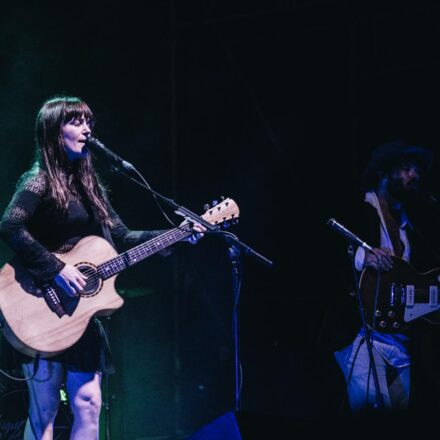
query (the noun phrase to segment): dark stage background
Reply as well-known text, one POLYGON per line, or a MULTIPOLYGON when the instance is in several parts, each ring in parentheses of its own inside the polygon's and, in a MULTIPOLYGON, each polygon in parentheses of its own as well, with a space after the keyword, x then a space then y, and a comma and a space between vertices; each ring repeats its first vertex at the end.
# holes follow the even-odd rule
MULTIPOLYGON (((83 97, 93 108, 97 122, 95 136, 121 156, 135 165, 155 189, 201 214, 205 203, 224 195, 235 199, 241 210, 240 222, 232 231, 276 264, 271 270, 246 257, 240 305, 241 350, 243 385, 239 422, 249 430, 296 421, 326 420, 346 414, 343 379, 333 360, 332 350, 352 337, 354 317, 346 275, 345 242, 326 227, 327 219, 334 216, 356 233, 358 219, 358 177, 373 146, 395 138, 428 147, 438 156, 440 7, 434 2, 239 0, 149 1, 140 6, 126 2, 96 4, 60 3, 56 6, 2 6, 0 17, 0 65, 1 211, 6 207, 18 178, 31 164, 34 120, 38 108, 47 97, 62 92, 83 97)), ((113 439, 181 439, 234 407, 231 270, 224 241, 209 235, 196 246, 179 244, 171 257, 154 258, 121 275, 117 284, 127 304, 107 323, 117 371, 110 379, 111 409, 109 423, 113 439)), ((98 169, 111 190, 112 203, 131 229, 169 228, 148 192, 110 172, 105 160, 98 160, 98 169)), ((438 217, 422 208, 417 213, 426 228, 436 228, 438 217)), ((433 194, 440 194, 437 163, 428 184, 433 194)), ((431 386, 430 405, 438 409, 438 382, 431 386)), ((11 254, 2 244, 1 255, 4 262, 11 254)))

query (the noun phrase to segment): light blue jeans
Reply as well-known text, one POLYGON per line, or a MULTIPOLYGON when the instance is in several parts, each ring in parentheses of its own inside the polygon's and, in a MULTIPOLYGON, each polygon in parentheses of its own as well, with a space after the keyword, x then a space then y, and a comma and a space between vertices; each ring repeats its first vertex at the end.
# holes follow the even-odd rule
MULTIPOLYGON (((350 406, 353 412, 357 412, 363 410, 376 407, 376 391, 366 342, 363 336, 358 335, 352 344, 345 348, 334 353, 337 361, 342 370, 346 380, 348 397, 350 406)), ((408 406, 410 387, 410 366, 395 367, 388 363, 382 355, 373 345, 372 351, 377 373, 380 391, 384 405, 384 409, 389 410, 405 410, 408 406)))

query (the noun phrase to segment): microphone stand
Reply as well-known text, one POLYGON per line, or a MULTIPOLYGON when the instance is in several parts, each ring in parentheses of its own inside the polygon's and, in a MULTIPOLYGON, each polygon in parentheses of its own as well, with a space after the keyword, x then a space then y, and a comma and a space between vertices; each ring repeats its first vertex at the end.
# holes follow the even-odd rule
POLYGON ((166 197, 154 190, 145 182, 143 182, 131 175, 133 172, 142 177, 132 164, 126 167, 127 162, 112 153, 116 157, 112 157, 114 163, 112 169, 145 189, 162 200, 173 209, 175 213, 191 221, 199 223, 205 227, 209 233, 221 233, 229 245, 228 253, 232 266, 232 278, 234 305, 233 318, 234 367, 235 379, 235 398, 234 407, 237 412, 240 408, 241 378, 241 365, 239 353, 239 332, 238 307, 241 284, 241 262, 240 258, 242 254, 251 256, 261 263, 268 267, 272 267, 274 263, 237 238, 234 234, 223 231, 219 231, 217 226, 211 224, 184 206, 179 205, 170 198, 166 197))
POLYGON ((235 384, 235 403, 234 407, 235 411, 239 411, 241 408, 241 403, 240 401, 242 384, 241 377, 241 365, 239 351, 240 341, 239 337, 238 314, 238 307, 240 295, 242 274, 240 256, 241 252, 240 248, 236 246, 230 241, 230 246, 228 249, 228 255, 232 265, 232 284, 234 304, 233 309, 233 326, 232 326, 234 346, 234 362, 235 384))
MULTIPOLYGON (((371 332, 368 326, 366 318, 365 308, 364 308, 359 286, 359 280, 357 276, 355 264, 355 253, 353 243, 349 240, 347 251, 351 261, 354 283, 354 287, 359 307, 362 323, 362 327, 364 331, 366 344, 370 362, 370 366, 368 370, 368 385, 369 383, 370 368, 372 373, 375 390, 375 409, 384 409, 384 404, 383 397, 381 393, 378 378, 377 371, 374 359, 372 342, 371 337, 371 332)), ((367 393, 366 397, 368 406, 369 396, 369 390, 367 385, 367 393)), ((347 383, 347 387, 351 378, 351 369, 350 372, 347 383)), ((378 277, 377 289, 379 285, 379 279, 378 277)), ((379 269, 378 276, 380 276, 380 269, 379 269)), ((353 363, 357 360, 354 357, 353 363)), ((377 291, 376 296, 377 298, 377 291)))
MULTIPOLYGON (((111 407, 113 396, 110 394, 109 375, 107 371, 105 371, 103 380, 104 384, 105 393, 105 397, 103 401, 104 415, 104 440, 111 440, 110 429, 111 407)), ((104 328, 106 333, 106 337, 108 338, 109 322, 112 317, 108 316, 103 319, 105 319, 105 324, 104 328)))
MULTIPOLYGON (((354 244, 372 253, 376 254, 375 250, 370 246, 334 219, 332 217, 326 224, 343 236, 344 236, 348 243, 348 254, 351 262, 353 277, 353 286, 355 290, 359 306, 362 323, 362 327, 364 332, 370 363, 368 371, 367 384, 367 408, 369 401, 369 387, 370 369, 373 376, 375 390, 375 397, 376 403, 374 408, 379 409, 384 407, 383 397, 380 391, 379 383, 372 348, 371 333, 366 320, 364 307, 360 291, 359 281, 356 270, 354 244)), ((375 316, 376 304, 379 292, 380 278, 381 273, 378 267, 378 272, 374 302, 373 315, 373 331, 375 328, 375 316)), ((350 383, 352 371, 359 348, 357 348, 347 379, 347 389, 350 383)))

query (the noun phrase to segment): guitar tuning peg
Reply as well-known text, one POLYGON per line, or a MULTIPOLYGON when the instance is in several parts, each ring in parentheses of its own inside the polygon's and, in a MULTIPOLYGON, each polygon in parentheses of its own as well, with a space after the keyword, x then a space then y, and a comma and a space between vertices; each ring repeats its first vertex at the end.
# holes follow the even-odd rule
POLYGON ((218 205, 218 201, 217 200, 213 200, 211 203, 211 207, 216 207, 214 206, 218 205))
POLYGON ((205 211, 206 211, 210 209, 210 205, 208 203, 204 205, 203 208, 205 211))

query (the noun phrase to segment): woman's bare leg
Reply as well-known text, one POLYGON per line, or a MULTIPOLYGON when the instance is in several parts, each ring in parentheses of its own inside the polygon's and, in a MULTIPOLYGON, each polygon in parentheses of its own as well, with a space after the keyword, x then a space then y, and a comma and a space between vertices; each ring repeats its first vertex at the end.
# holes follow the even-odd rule
POLYGON ((67 371, 66 385, 71 407, 74 417, 74 421, 71 433, 71 440, 97 440, 99 433, 99 419, 101 404, 101 390, 100 386, 101 378, 101 374, 97 372, 77 372, 67 371))

